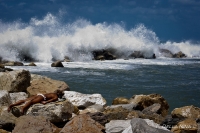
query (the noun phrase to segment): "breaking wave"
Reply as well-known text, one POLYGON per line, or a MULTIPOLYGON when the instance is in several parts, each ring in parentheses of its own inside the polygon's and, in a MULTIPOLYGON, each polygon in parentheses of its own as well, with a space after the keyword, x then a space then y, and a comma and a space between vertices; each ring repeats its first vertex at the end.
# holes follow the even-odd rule
POLYGON ((146 28, 143 24, 139 24, 130 30, 126 30, 122 25, 118 24, 109 24, 105 22, 103 23, 94 24, 84 19, 80 19, 75 21, 71 23, 67 23, 63 24, 58 17, 48 13, 44 18, 40 20, 36 18, 32 18, 29 23, 24 23, 20 21, 16 21, 11 23, 7 23, 0 21, 0 58, 7 60, 14 60, 19 61, 36 60, 42 62, 49 62, 53 60, 51 59, 61 60, 67 55, 71 60, 76 61, 92 60, 93 57, 91 51, 95 50, 108 49, 113 48, 120 57, 125 58, 135 51, 142 51, 147 57, 154 53, 158 57, 162 56, 159 51, 160 48, 167 49, 174 53, 181 51, 187 55, 187 57, 200 57, 200 44, 194 44, 189 41, 181 42, 170 42, 160 43, 159 39, 156 35, 152 30, 146 28))

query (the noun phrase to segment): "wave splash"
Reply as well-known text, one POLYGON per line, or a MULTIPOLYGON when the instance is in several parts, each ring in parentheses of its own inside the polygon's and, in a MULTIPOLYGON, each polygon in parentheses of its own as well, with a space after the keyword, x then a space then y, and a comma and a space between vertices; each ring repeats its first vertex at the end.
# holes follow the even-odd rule
POLYGON ((120 57, 125 58, 135 51, 142 51, 147 57, 154 53, 158 57, 162 56, 159 51, 160 48, 167 49, 174 53, 181 51, 187 55, 187 57, 200 57, 200 44, 193 44, 189 41, 183 42, 178 43, 169 41, 165 43, 160 43, 158 38, 154 32, 148 29, 142 24, 136 26, 130 30, 127 31, 122 25, 118 24, 99 23, 95 25, 88 21, 83 19, 80 19, 72 23, 68 23, 64 24, 60 22, 60 18, 48 13, 44 18, 40 20, 36 18, 32 18, 29 23, 23 23, 19 21, 14 22, 10 23, 5 23, 0 20, 0 57, 6 60, 13 60, 17 61, 30 60, 35 60, 43 62, 51 62, 52 59, 61 60, 67 55, 71 60, 76 61, 92 60, 93 57, 91 51, 96 50, 107 49, 111 48, 116 50, 117 53, 120 57))

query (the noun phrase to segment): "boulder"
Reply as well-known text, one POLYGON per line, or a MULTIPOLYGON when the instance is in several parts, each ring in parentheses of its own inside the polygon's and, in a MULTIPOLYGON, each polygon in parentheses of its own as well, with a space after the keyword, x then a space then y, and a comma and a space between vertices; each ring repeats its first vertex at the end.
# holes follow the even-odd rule
POLYGON ((99 123, 104 126, 105 126, 105 124, 109 122, 108 118, 109 117, 101 112, 97 112, 95 113, 87 113, 91 118, 99 123))
POLYGON ((105 49, 101 50, 96 50, 92 51, 92 53, 94 57, 95 60, 105 60, 103 59, 108 60, 112 60, 116 59, 116 56, 111 53, 111 51, 107 50, 103 50, 105 49))
POLYGON ((9 62, 5 62, 4 65, 5 66, 23 66, 25 65, 21 62, 13 61, 7 61, 9 62))
POLYGON ((71 61, 69 57, 67 56, 65 56, 63 62, 70 62, 71 61))
MULTIPOLYGON (((152 121, 148 120, 144 120, 139 118, 133 118, 131 121, 131 125, 132 133, 172 133, 165 128, 160 126, 152 121)), ((124 131, 123 133, 125 133, 124 131)))
POLYGON ((179 108, 175 108, 171 113, 172 117, 175 118, 179 118, 183 119, 184 118, 188 118, 195 119, 200 118, 200 108, 196 107, 192 105, 190 106, 186 106, 179 108))
POLYGON ((51 65, 51 67, 64 67, 61 61, 55 61, 57 62, 53 62, 51 65))
POLYGON ((13 114, 8 112, 7 109, 9 107, 5 106, 0 106, 0 129, 3 129, 8 131, 12 131, 12 129, 14 129, 16 119, 17 119, 13 114))
POLYGON ((111 108, 105 109, 103 113, 106 115, 107 115, 109 121, 112 120, 125 120, 127 117, 129 113, 129 111, 128 110, 121 107, 116 107, 118 108, 111 108))
POLYGON ((33 62, 32 62, 27 65, 29 66, 38 66, 33 62))
POLYGON ((133 53, 128 56, 128 58, 140 58, 151 59, 155 59, 156 57, 157 56, 153 53, 150 53, 146 52, 146 53, 143 51, 134 51, 133 53))
POLYGON ((31 84, 27 89, 27 93, 28 91, 29 95, 35 95, 39 93, 44 93, 42 94, 48 93, 50 93, 55 92, 53 91, 60 89, 58 90, 68 91, 70 90, 69 87, 64 81, 54 80, 50 78, 41 76, 39 75, 31 74, 31 84))
POLYGON ((42 116, 49 120, 50 122, 54 123, 65 122, 71 118, 72 116, 73 110, 74 112, 74 107, 71 102, 70 102, 66 100, 62 102, 52 102, 44 105, 42 104, 35 104, 27 110, 26 115, 37 116, 42 116))
POLYGON ((152 105, 143 109, 142 112, 142 113, 147 114, 154 114, 152 113, 162 114, 160 113, 161 109, 161 105, 158 103, 156 103, 152 105))
POLYGON ((171 117, 173 116, 170 115, 166 116, 165 120, 159 125, 161 125, 165 127, 170 130, 173 128, 171 127, 173 127, 179 123, 179 122, 183 120, 184 119, 177 118, 173 118, 171 117))
POLYGON ((130 100, 129 99, 130 103, 137 104, 137 105, 136 109, 141 111, 146 108, 154 104, 155 103, 159 103, 161 106, 161 108, 158 113, 162 115, 164 117, 168 114, 169 106, 167 102, 161 95, 157 94, 151 94, 149 95, 134 95, 130 100))
POLYGON ((11 132, 1 129, 0 128, 0 133, 11 133, 11 132))
POLYGON ((130 124, 131 120, 111 120, 110 122, 105 125, 106 131, 106 133, 120 133, 124 131, 124 130, 130 126, 130 124))
POLYGON ((45 117, 41 116, 22 116, 18 118, 16 122, 16 125, 13 131, 11 132, 14 133, 59 133, 60 129, 58 128, 49 121, 50 120, 45 119, 45 117))
POLYGON ((4 90, 0 90, 0 106, 7 106, 11 104, 11 101, 10 96, 8 92, 9 91, 4 90))
POLYGON ((0 68, 4 69, 6 67, 2 64, 0 64, 0 68))
POLYGON ((138 106, 135 104, 117 104, 119 105, 115 105, 107 106, 106 109, 110 109, 108 108, 112 109, 110 108, 116 108, 121 107, 130 111, 132 111, 138 106))
POLYGON ((162 56, 166 57, 171 58, 173 57, 173 53, 167 49, 159 49, 159 53, 160 52, 162 56))
POLYGON ((83 115, 79 115, 75 117, 69 122, 64 126, 60 132, 61 133, 102 133, 106 130, 105 129, 102 125, 90 118, 90 116, 86 114, 81 114, 83 115))
POLYGON ((171 131, 174 133, 197 133, 198 130, 198 126, 195 120, 191 119, 186 119, 186 120, 179 122, 177 125, 173 126, 173 127, 171 131))
POLYGON ((15 103, 20 100, 24 100, 24 99, 28 98, 28 94, 24 92, 19 92, 15 93, 9 93, 10 99, 10 100, 12 104, 15 103))
POLYGON ((90 112, 91 113, 100 112, 104 111, 104 109, 103 105, 95 104, 96 105, 92 105, 81 111, 80 110, 80 114, 82 114, 90 112))
POLYGON ((174 58, 183 58, 187 57, 185 54, 180 51, 179 52, 174 54, 173 57, 174 58))
POLYGON ((104 106, 106 105, 106 101, 102 96, 101 94, 83 94, 78 92, 72 91, 65 91, 64 97, 70 101, 70 103, 71 101, 73 105, 80 107, 80 106, 84 106, 86 108, 89 106, 97 104, 104 106))
POLYGON ((17 70, 8 72, 0 73, 0 90, 7 90, 9 92, 25 92, 28 86, 30 86, 30 81, 31 77, 29 71, 25 70, 17 70))
POLYGON ((114 99, 112 103, 112 105, 123 104, 128 104, 129 102, 130 101, 126 98, 122 97, 118 97, 114 99))

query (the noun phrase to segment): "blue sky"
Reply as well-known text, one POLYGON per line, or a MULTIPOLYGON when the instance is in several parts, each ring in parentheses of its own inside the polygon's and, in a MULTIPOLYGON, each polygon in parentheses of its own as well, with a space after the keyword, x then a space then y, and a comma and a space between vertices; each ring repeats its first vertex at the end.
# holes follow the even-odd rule
POLYGON ((161 41, 165 41, 169 40, 174 41, 182 41, 189 40, 200 41, 200 0, 0 0, 0 20, 3 22, 12 22, 20 19, 20 21, 28 23, 32 17, 37 17, 35 18, 42 19, 47 13, 51 13, 57 16, 61 11, 63 14, 63 22, 72 22, 79 18, 83 18, 89 21, 93 24, 105 22, 110 23, 115 23, 124 24, 126 29, 129 30, 134 27, 138 24, 143 24, 149 29, 155 32, 161 41))

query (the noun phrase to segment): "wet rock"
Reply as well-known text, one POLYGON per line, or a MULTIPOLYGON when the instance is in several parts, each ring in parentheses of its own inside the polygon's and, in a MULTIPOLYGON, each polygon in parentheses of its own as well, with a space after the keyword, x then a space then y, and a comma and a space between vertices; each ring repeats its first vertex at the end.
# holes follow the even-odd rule
POLYGON ((157 56, 153 53, 146 52, 146 53, 142 51, 134 51, 133 53, 128 56, 128 58, 140 58, 151 59, 155 59, 156 57, 157 56))
POLYGON ((69 122, 64 126, 60 132, 61 133, 102 133, 106 130, 105 129, 102 125, 90 118, 90 116, 85 114, 81 114, 83 115, 79 115, 75 117, 69 122))
POLYGON ((173 53, 167 49, 159 49, 159 53, 160 52, 162 56, 166 57, 171 58, 173 57, 173 53))
POLYGON ((168 114, 169 106, 167 102, 161 95, 157 94, 152 94, 148 95, 134 95, 130 100, 129 99, 130 103, 137 104, 137 105, 136 109, 141 111, 146 108, 156 103, 159 103, 161 105, 161 109, 160 109, 159 113, 164 117, 168 114))
POLYGON ((50 78, 41 76, 39 75, 31 74, 31 84, 27 89, 27 93, 28 91, 29 95, 35 95, 39 93, 45 94, 46 93, 51 93, 59 89, 59 90, 68 91, 70 90, 69 87, 64 81, 54 80, 50 78))
POLYGON ((64 67, 61 61, 57 61, 53 63, 52 62, 51 67, 64 67))
POLYGON ((9 92, 25 92, 28 86, 30 86, 30 81, 31 77, 29 71, 25 70, 15 70, 17 71, 12 71, 8 72, 0 73, 0 90, 7 90, 9 92))
POLYGON ((46 119, 42 116, 22 116, 18 118, 16 122, 16 125, 13 131, 11 132, 14 133, 59 133, 60 129, 58 128, 54 125, 48 120, 46 119))
POLYGON ((116 59, 116 56, 112 54, 109 50, 94 50, 92 53, 94 57, 95 60, 105 60, 103 59, 108 60, 112 60, 116 59))
POLYGON ((177 133, 197 133, 198 127, 198 126, 195 120, 191 119, 187 119, 185 120, 180 122, 176 125, 172 127, 174 128, 171 129, 172 132, 177 133))
POLYGON ((112 105, 123 104, 128 104, 129 102, 130 101, 126 98, 122 97, 118 97, 114 99, 112 103, 112 105))
POLYGON ((190 118, 196 120, 194 119, 200 118, 200 108, 196 107, 192 105, 190 106, 186 106, 179 108, 175 108, 171 113, 172 117, 175 118, 180 118, 181 119, 186 118, 190 118))
POLYGON ((67 56, 65 56, 63 62, 71 62, 70 58, 67 56))
POLYGON ((5 62, 4 65, 5 66, 23 66, 25 65, 21 62, 13 61, 7 61, 9 62, 5 62))
POLYGON ((185 54, 180 51, 179 52, 174 54, 173 57, 174 58, 183 58, 187 57, 185 54))
POLYGON ((33 62, 32 62, 27 65, 29 66, 38 66, 33 62))
POLYGON ((82 106, 86 108, 89 106, 93 105, 98 104, 103 106, 106 105, 106 101, 102 96, 101 94, 83 94, 78 92, 72 91, 65 91, 64 97, 70 101, 71 103, 72 101, 72 104, 79 107, 80 106, 82 106))

